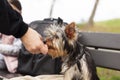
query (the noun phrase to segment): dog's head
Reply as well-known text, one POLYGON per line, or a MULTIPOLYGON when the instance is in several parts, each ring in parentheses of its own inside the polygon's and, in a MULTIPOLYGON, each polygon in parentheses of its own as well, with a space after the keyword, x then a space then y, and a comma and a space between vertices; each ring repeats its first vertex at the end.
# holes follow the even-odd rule
POLYGON ((73 43, 75 43, 78 37, 77 36, 78 34, 76 28, 76 24, 73 22, 69 24, 68 24, 64 22, 63 21, 61 18, 55 19, 48 19, 50 18, 43 20, 34 21, 29 24, 29 26, 32 26, 30 27, 36 30, 36 31, 42 35, 43 39, 43 40, 48 46, 48 54, 52 56, 53 58, 61 56, 64 56, 74 49, 72 48, 76 45, 73 43))
POLYGON ((45 39, 46 43, 48 46, 48 54, 52 56, 53 58, 57 57, 64 56, 71 50, 72 50, 74 46, 74 42, 76 41, 78 37, 76 36, 78 35, 76 30, 76 26, 74 22, 71 23, 66 25, 62 25, 61 21, 60 23, 59 21, 60 25, 58 24, 53 24, 51 25, 47 28, 46 29, 44 32, 45 36, 46 35, 45 39))

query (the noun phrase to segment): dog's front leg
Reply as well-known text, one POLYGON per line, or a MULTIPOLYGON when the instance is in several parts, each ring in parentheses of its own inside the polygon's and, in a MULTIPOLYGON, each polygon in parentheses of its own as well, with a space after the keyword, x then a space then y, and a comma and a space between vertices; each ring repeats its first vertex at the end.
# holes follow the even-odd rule
POLYGON ((82 80, 82 76, 80 74, 82 73, 80 73, 78 68, 76 64, 72 66, 65 72, 64 76, 64 80, 82 80))

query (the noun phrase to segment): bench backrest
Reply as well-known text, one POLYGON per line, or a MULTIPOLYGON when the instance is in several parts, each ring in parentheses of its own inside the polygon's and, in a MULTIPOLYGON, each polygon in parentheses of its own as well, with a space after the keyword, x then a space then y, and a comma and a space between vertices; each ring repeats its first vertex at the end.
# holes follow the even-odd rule
POLYGON ((80 39, 80 43, 81 42, 88 47, 89 47, 90 51, 95 62, 97 66, 102 67, 108 68, 111 69, 120 70, 120 34, 110 33, 102 33, 86 32, 81 32, 82 36, 80 39))

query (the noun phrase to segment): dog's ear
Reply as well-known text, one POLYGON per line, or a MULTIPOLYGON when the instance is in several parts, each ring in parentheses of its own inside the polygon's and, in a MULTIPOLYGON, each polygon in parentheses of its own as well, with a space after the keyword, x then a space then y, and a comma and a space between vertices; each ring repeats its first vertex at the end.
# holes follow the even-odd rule
POLYGON ((60 27, 61 26, 63 25, 63 20, 59 17, 58 16, 57 23, 60 27))
POLYGON ((73 22, 71 23, 67 25, 66 25, 65 29, 65 33, 66 35, 69 39, 73 39, 75 36, 75 31, 76 33, 75 28, 76 25, 75 22, 73 22))

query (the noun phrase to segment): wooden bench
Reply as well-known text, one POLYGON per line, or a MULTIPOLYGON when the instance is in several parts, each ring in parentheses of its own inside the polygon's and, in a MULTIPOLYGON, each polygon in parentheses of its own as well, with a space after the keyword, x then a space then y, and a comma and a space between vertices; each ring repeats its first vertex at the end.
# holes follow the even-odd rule
POLYGON ((81 39, 80 37, 80 42, 87 46, 88 48, 89 46, 90 51, 97 66, 107 68, 116 70, 120 70, 120 34, 114 33, 103 33, 87 32, 83 32, 81 33, 82 35, 81 39))
MULTIPOLYGON (((82 35, 79 40, 80 40, 81 44, 82 43, 89 48, 92 56, 97 66, 107 68, 116 70, 120 70, 120 34, 106 33, 102 33, 86 32, 81 32, 82 35)), ((2 74, 3 77, 6 77, 7 74, 8 78, 15 76, 17 76, 19 75, 9 74, 6 72, 0 70, 0 75, 2 74)))

